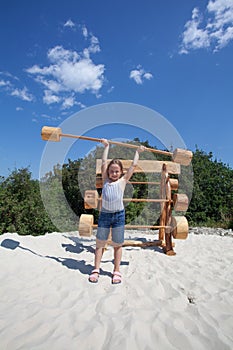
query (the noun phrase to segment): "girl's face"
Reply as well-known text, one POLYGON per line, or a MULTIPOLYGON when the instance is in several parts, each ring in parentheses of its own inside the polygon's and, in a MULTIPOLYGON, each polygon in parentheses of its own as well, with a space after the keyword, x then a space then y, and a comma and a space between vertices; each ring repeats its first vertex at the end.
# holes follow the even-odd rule
POLYGON ((114 182, 115 181, 117 181, 121 176, 122 175, 120 166, 117 164, 111 164, 109 168, 108 175, 109 179, 114 182))

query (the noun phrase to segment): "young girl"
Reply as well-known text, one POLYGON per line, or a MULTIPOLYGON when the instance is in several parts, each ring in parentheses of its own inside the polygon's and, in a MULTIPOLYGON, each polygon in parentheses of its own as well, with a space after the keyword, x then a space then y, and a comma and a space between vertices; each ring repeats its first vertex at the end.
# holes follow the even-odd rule
POLYGON ((122 245, 124 241, 125 212, 123 202, 123 196, 127 181, 131 178, 138 161, 140 152, 144 151, 145 147, 141 146, 137 148, 132 164, 125 175, 123 173, 123 167, 121 161, 113 158, 107 167, 107 162, 109 147, 109 142, 105 139, 101 139, 105 147, 102 158, 102 164, 101 168, 103 183, 104 183, 102 191, 102 208, 99 216, 96 240, 95 261, 95 267, 89 277, 89 281, 93 283, 97 283, 100 271, 100 264, 103 252, 103 248, 105 247, 110 231, 110 226, 112 229, 112 244, 114 248, 114 269, 112 277, 112 283, 117 284, 121 283, 121 279, 120 266, 122 254, 122 245))

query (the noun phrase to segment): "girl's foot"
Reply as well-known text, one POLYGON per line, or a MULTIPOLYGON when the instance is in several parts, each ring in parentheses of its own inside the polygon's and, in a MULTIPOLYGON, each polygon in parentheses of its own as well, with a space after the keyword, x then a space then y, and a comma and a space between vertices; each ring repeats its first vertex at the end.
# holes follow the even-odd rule
POLYGON ((120 272, 116 271, 113 272, 112 280, 112 284, 120 284, 122 282, 122 278, 121 278, 122 276, 120 272))
POLYGON ((99 274, 99 269, 94 269, 89 276, 89 282, 93 283, 97 283, 98 282, 99 274))

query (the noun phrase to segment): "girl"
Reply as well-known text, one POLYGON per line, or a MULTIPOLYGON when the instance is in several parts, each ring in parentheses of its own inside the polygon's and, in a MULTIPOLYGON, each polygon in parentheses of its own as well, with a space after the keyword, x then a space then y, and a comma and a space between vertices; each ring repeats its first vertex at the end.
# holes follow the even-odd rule
POLYGON ((120 266, 122 254, 122 245, 124 241, 124 235, 125 213, 123 202, 123 196, 126 184, 132 175, 139 159, 139 153, 144 151, 145 147, 141 146, 137 148, 132 164, 125 175, 123 173, 123 167, 121 161, 113 158, 107 167, 107 161, 109 149, 109 142, 105 139, 101 140, 105 147, 102 158, 102 164, 101 168, 103 183, 104 183, 102 191, 102 208, 99 216, 96 240, 95 261, 95 267, 89 277, 89 281, 97 284, 100 271, 100 264, 103 252, 103 248, 105 247, 111 227, 112 229, 112 244, 114 248, 114 269, 112 277, 112 283, 117 284, 121 283, 121 279, 120 266))

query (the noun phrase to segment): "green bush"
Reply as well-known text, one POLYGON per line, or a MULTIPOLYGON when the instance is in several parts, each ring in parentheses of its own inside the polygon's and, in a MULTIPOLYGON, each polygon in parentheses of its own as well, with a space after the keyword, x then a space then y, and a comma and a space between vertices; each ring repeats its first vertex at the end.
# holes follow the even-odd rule
MULTIPOLYGON (((22 235, 40 235, 57 230, 45 208, 42 200, 40 191, 41 185, 45 190, 48 186, 47 203, 53 210, 53 215, 59 218, 59 226, 65 229, 66 212, 61 212, 59 205, 58 181, 62 181, 62 186, 67 200, 75 216, 79 216, 83 213, 90 213, 94 215, 96 223, 98 218, 98 210, 85 210, 83 198, 85 190, 95 189, 95 166, 96 158, 101 158, 103 147, 97 147, 95 151, 89 154, 86 158, 73 161, 69 160, 67 164, 55 166, 53 170, 45 176, 41 183, 31 178, 31 173, 28 168, 16 169, 6 178, 0 176, 0 234, 7 232, 17 232, 22 235)), ((229 228, 233 228, 232 210, 233 206, 233 170, 228 166, 213 159, 212 153, 208 154, 196 148, 194 154, 192 164, 194 176, 193 192, 189 193, 191 186, 190 168, 182 167, 182 181, 179 185, 179 190, 188 195, 191 200, 186 216, 191 226, 207 226, 229 228)), ((126 208, 127 224, 134 220, 136 224, 155 225, 159 214, 159 206, 152 203, 129 203, 126 208)), ((133 196, 137 198, 142 198, 148 195, 148 188, 146 184, 134 185, 133 196)), ((117 147, 111 147, 109 158, 122 156, 122 149, 117 147)), ((124 159, 133 159, 134 150, 125 147, 124 154, 124 159)), ((134 180, 141 181, 146 181, 145 173, 134 173, 134 180)), ((155 187, 150 194, 151 198, 158 198, 160 192, 155 187)), ((151 153, 145 152, 140 155, 140 159, 151 159, 151 153)), ((152 173, 147 179, 149 181, 154 181, 152 173)), ((146 141, 144 146, 151 147, 146 141)), ((159 161, 164 157, 156 156, 159 161)))

